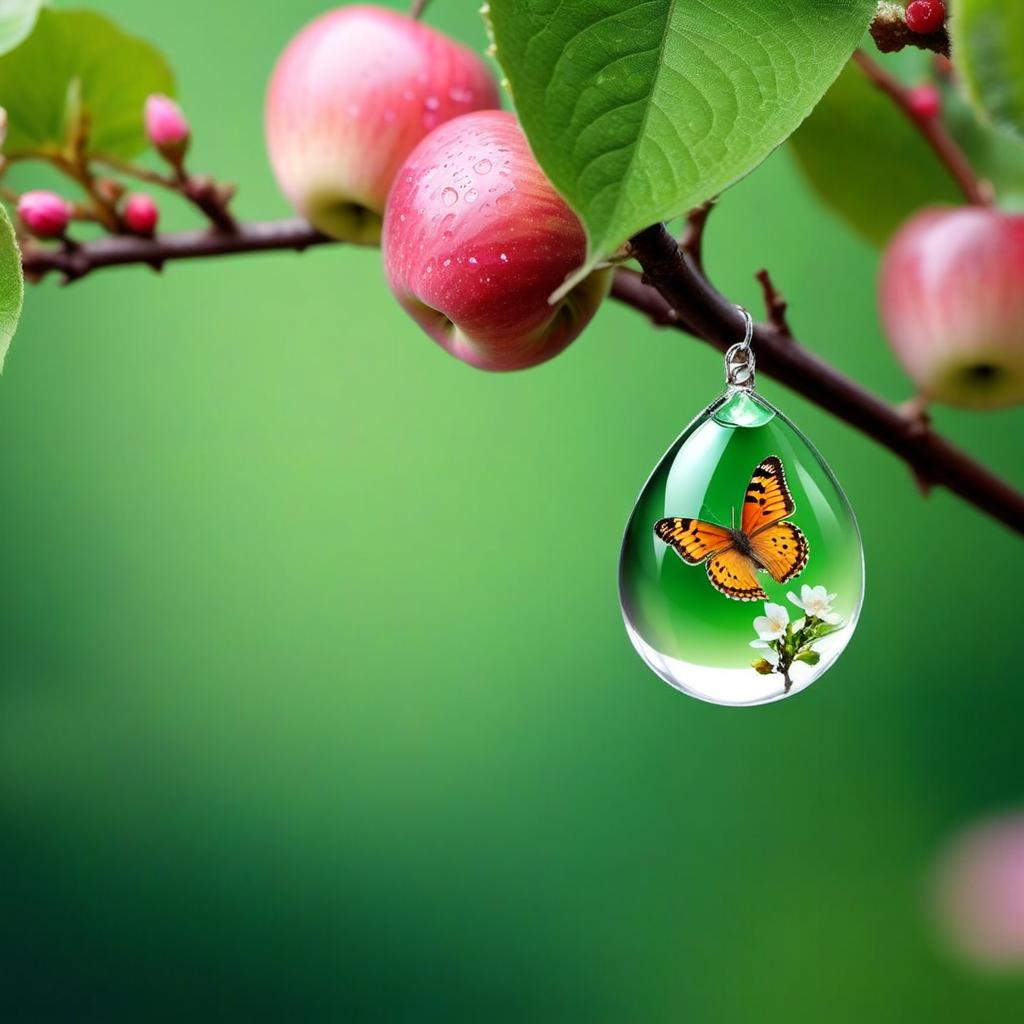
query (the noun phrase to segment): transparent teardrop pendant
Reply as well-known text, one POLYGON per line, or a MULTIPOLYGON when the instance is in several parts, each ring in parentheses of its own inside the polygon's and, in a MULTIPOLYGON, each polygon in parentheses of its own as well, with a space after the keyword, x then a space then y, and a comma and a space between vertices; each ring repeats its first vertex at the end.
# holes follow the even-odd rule
POLYGON ((861 538, 851 507, 831 471, 812 445, 781 413, 749 387, 733 387, 694 420, 662 458, 640 494, 626 528, 620 559, 620 600, 629 637, 646 664, 667 683, 692 696, 721 705, 755 705, 783 699, 808 687, 835 662, 853 635, 863 598, 864 570, 861 538))

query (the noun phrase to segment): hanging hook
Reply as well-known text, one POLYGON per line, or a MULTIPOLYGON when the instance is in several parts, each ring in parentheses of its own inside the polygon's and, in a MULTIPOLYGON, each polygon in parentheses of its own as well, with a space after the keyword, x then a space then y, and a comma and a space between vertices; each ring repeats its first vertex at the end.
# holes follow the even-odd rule
POLYGON ((744 341, 732 345, 725 354, 725 369, 727 382, 730 386, 752 389, 754 384, 755 359, 752 347, 754 325, 752 317, 744 307, 737 306, 745 321, 744 341))

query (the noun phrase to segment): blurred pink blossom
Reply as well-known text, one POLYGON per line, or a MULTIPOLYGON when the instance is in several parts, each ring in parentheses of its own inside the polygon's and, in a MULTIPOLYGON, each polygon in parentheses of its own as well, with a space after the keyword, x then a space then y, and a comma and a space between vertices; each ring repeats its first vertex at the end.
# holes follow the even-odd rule
POLYGON ((942 923, 958 949, 976 963, 999 968, 1024 968, 1024 814, 1017 813, 984 821, 956 837, 941 858, 938 871, 937 902, 942 923))

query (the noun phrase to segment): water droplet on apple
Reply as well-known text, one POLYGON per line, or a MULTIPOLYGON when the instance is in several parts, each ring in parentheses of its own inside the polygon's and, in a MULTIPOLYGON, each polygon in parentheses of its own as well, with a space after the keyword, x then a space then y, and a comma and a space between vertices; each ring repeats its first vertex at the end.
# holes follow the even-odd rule
POLYGON ((474 170, 480 175, 486 175, 492 169, 492 165, 491 161, 485 158, 477 162, 474 166, 474 170))
POLYGON ((474 188, 469 188, 465 194, 465 201, 470 204, 474 203, 478 197, 478 191, 474 188))
POLYGON ((478 262, 476 258, 472 256, 468 258, 468 263, 472 265, 476 265, 478 262))
POLYGON ((458 200, 458 193, 454 188, 446 187, 441 191, 441 199, 443 204, 448 207, 453 206, 458 200))
POLYGON ((440 102, 438 98, 432 95, 425 98, 424 105, 427 110, 434 111, 438 110, 440 106, 440 102))
POLYGON ((504 253, 501 253, 499 259, 500 257, 501 262, 508 262, 508 258, 507 254, 503 252, 504 253))

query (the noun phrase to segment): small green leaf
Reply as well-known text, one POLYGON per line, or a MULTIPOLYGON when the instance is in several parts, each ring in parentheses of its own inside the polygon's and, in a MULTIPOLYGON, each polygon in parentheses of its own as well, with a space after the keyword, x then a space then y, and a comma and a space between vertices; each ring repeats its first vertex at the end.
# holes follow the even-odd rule
POLYGON ((19 319, 23 300, 23 280, 20 250, 14 234, 13 228, 4 207, 0 204, 0 372, 2 372, 4 361, 19 319))
POLYGON ((0 0, 0 55, 14 49, 30 34, 45 0, 0 0))
POLYGON ((790 147, 803 171, 824 202, 842 217, 856 232, 874 244, 883 245, 904 220, 923 205, 963 201, 956 186, 927 143, 892 102, 871 84, 858 68, 851 64, 844 70, 817 108, 790 140, 790 147))
POLYGON ((105 17, 90 11, 57 11, 44 8, 31 35, 16 49, 0 58, 0 105, 8 111, 8 135, 5 150, 8 154, 63 149, 68 131, 65 119, 70 87, 75 78, 80 79, 80 103, 89 123, 88 151, 126 158, 136 155, 148 145, 143 124, 143 101, 153 91, 173 95, 173 75, 162 55, 145 41, 124 33, 105 17))
POLYGON ((810 665, 814 665, 818 664, 820 660, 820 656, 817 652, 810 650, 801 653, 796 656, 795 660, 810 665))
POLYGON ((1024 5, 1018 0, 957 0, 954 16, 950 20, 954 59, 970 99, 976 109, 993 122, 1024 135, 1024 5))
POLYGON ((584 223, 589 240, 586 269, 644 227, 677 215, 720 192, 759 165, 806 117, 836 77, 868 25, 876 0, 699 0, 490 0, 489 19, 498 59, 508 79, 520 119, 538 162, 584 223))

